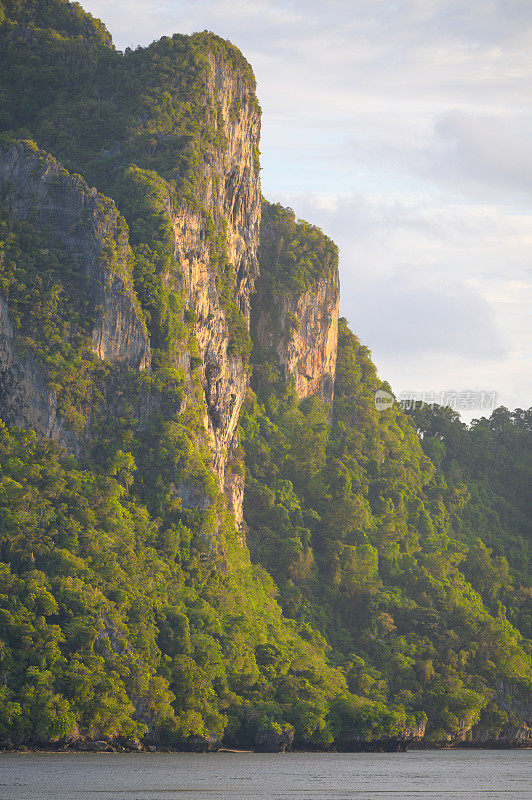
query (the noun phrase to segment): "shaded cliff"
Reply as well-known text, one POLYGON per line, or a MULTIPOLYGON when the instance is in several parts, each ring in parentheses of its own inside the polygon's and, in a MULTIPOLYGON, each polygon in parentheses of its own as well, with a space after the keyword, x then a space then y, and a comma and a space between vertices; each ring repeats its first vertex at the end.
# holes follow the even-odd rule
POLYGON ((257 349, 256 386, 259 392, 264 378, 259 362, 277 360, 284 378, 293 378, 297 394, 300 399, 316 395, 331 407, 333 400, 337 351, 339 295, 338 253, 335 245, 317 228, 296 218, 291 210, 264 202, 261 231, 260 264, 261 277, 257 283, 257 292, 253 300, 253 336, 257 349))
POLYGON ((0 297, 0 401, 3 417, 6 421, 26 429, 33 429, 42 436, 59 442, 72 452, 79 452, 79 443, 77 437, 59 413, 56 393, 50 390, 42 368, 30 352, 22 356, 18 353, 16 338, 9 315, 8 305, 4 297, 0 297))
MULTIPOLYGON (((133 288, 132 275, 132 254, 124 221, 120 219, 115 204, 92 189, 78 176, 73 177, 50 155, 40 150, 32 142, 22 142, 0 150, 0 194, 4 211, 27 229, 41 233, 42 257, 38 274, 25 277, 26 283, 46 277, 47 291, 56 291, 60 306, 63 302, 75 304, 86 313, 81 325, 64 330, 73 349, 92 351, 98 358, 123 369, 144 369, 150 367, 150 347, 144 318, 133 288), (73 293, 65 292, 69 272, 80 274, 73 293)), ((30 428, 65 445, 71 451, 80 452, 79 431, 61 411, 60 392, 58 372, 52 377, 46 359, 41 358, 45 349, 50 357, 54 349, 54 341, 46 341, 46 331, 29 331, 32 309, 28 307, 31 285, 16 285, 22 278, 13 273, 11 264, 5 263, 2 290, 2 352, 1 372, 3 417, 8 422, 30 428), (11 306, 17 323, 15 332, 9 318, 11 306), (30 341, 32 345, 21 350, 20 341, 30 341)), ((14 231, 8 241, 12 249, 16 243, 16 235, 14 231)))
POLYGON ((98 357, 135 369, 144 369, 150 366, 150 347, 143 315, 133 289, 132 270, 132 256, 126 228, 112 200, 101 195, 79 176, 72 177, 51 155, 37 149, 32 143, 20 143, 0 152, 0 193, 6 209, 18 220, 29 220, 51 238, 59 241, 70 258, 80 261, 84 273, 86 290, 94 316, 91 335, 92 348, 98 357))

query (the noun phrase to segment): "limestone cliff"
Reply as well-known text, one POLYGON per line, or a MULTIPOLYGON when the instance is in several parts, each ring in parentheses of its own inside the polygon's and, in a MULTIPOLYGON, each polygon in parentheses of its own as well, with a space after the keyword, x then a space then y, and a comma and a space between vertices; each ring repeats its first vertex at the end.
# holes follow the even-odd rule
POLYGON ((339 299, 340 291, 337 258, 334 247, 318 229, 296 220, 291 210, 266 204, 261 231, 261 276, 257 284, 257 292, 253 300, 253 337, 257 346, 266 353, 274 353, 286 378, 293 377, 299 399, 315 395, 332 406, 337 352, 339 299), (305 242, 307 235, 312 237, 311 243, 321 261, 313 266, 312 273, 305 272, 308 254, 305 242), (326 246, 315 247, 316 241, 326 246))
POLYGON ((130 272, 131 258, 126 228, 113 201, 101 195, 78 176, 71 176, 53 157, 29 144, 20 143, 0 153, 0 190, 4 204, 14 217, 20 220, 29 219, 61 242, 70 254, 81 260, 85 275, 86 287, 94 312, 92 335, 92 347, 99 357, 136 369, 144 369, 150 365, 150 345, 140 309, 133 290, 130 272))
POLYGON ((248 371, 241 355, 232 353, 230 325, 217 283, 219 272, 211 257, 212 243, 207 230, 207 219, 210 214, 217 230, 225 230, 225 243, 228 266, 234 277, 233 301, 249 327, 250 300, 258 270, 257 254, 261 210, 259 170, 257 157, 260 129, 260 113, 249 78, 237 71, 219 54, 211 53, 209 57, 210 70, 208 87, 214 124, 218 108, 221 112, 227 147, 213 150, 210 162, 205 164, 200 182, 202 210, 185 207, 171 213, 175 235, 175 254, 180 266, 187 310, 194 312, 195 321, 193 328, 202 361, 201 378, 205 394, 206 423, 213 453, 214 466, 239 526, 242 521, 243 481, 233 472, 226 474, 228 464, 237 447, 236 430, 241 408, 248 386, 248 371))
MULTIPOLYGON (((120 63, 127 77, 125 87, 136 99, 121 120, 115 147, 99 149, 90 137, 84 141, 84 152, 73 161, 80 171, 104 182, 107 192, 114 193, 128 164, 123 155, 130 143, 130 124, 142 130, 149 112, 155 115, 153 126, 158 131, 163 124, 158 116, 162 106, 154 102, 138 119, 131 110, 144 101, 143 74, 152 57, 170 59, 176 102, 188 91, 179 59, 190 58, 195 71, 197 107, 187 129, 192 131, 187 151, 193 160, 199 156, 188 196, 181 190, 178 163, 182 149, 169 154, 156 178, 167 197, 166 211, 174 233, 175 266, 161 276, 169 291, 182 290, 187 323, 192 320, 193 341, 178 336, 172 344, 175 366, 184 370, 190 398, 197 396, 192 378, 191 353, 202 384, 205 424, 215 470, 239 525, 242 520, 243 482, 234 456, 239 452, 236 431, 241 407, 249 384, 247 356, 237 339, 249 338, 250 300, 258 270, 257 254, 261 211, 258 153, 260 114, 252 71, 236 49, 213 36, 181 37, 169 45, 163 41, 146 50, 146 62, 139 67, 131 56, 120 63), (104 159, 108 161, 105 172, 93 167, 104 159)), ((30 219, 59 239, 71 254, 82 260, 93 311, 92 348, 99 358, 136 370, 150 367, 150 344, 131 280, 132 258, 125 226, 113 202, 91 189, 82 178, 70 176, 52 157, 27 144, 10 148, 0 156, 0 186, 7 209, 19 220, 30 219)), ((84 99, 64 123, 77 125, 76 114, 86 113, 84 99)), ((143 167, 146 152, 143 148, 127 155, 143 167)), ((43 139, 54 149, 56 142, 48 127, 43 139)), ((56 430, 55 422, 37 428, 43 432, 56 430)), ((159 136, 162 149, 170 137, 164 132, 159 136)), ((119 205, 129 199, 119 193, 119 205)), ((54 408, 53 396, 44 406, 54 408)))
MULTIPOLYGON (((92 190, 80 176, 72 176, 51 156, 29 143, 20 143, 0 151, 0 195, 7 210, 18 220, 28 220, 46 233, 50 240, 61 242, 69 256, 82 266, 85 287, 92 313, 91 347, 99 357, 122 367, 142 369, 150 366, 150 346, 142 314, 133 290, 130 276, 131 256, 126 229, 113 202, 92 190)), ((30 428, 47 437, 56 439, 73 451, 80 449, 77 437, 59 417, 55 392, 48 387, 39 364, 31 354, 20 355, 16 346, 16 338, 9 317, 9 297, 0 297, 1 350, 0 361, 0 379, 2 415, 8 422, 30 428)))
MULTIPOLYGON (((234 347, 231 326, 236 315, 244 329, 249 326, 250 298, 257 273, 257 253, 261 209, 258 152, 261 113, 255 97, 253 73, 232 62, 225 52, 215 47, 207 52, 205 126, 218 131, 219 137, 205 157, 195 189, 197 203, 167 203, 174 234, 178 273, 165 275, 169 289, 183 288, 185 307, 194 319, 193 331, 200 357, 206 427, 212 451, 214 467, 239 525, 242 520, 243 483, 235 468, 226 477, 227 465, 237 451, 236 429, 242 403, 248 387, 248 372, 244 357, 234 347), (221 277, 230 283, 229 298, 222 298, 221 277)), ((91 344, 98 357, 136 370, 150 366, 150 345, 131 281, 131 256, 126 229, 113 202, 91 189, 82 178, 70 176, 53 157, 29 145, 18 144, 0 153, 0 187, 7 210, 20 220, 30 219, 62 242, 68 252, 82 261, 94 315, 91 344)), ((27 376, 22 387, 10 365, 3 370, 9 376, 10 396, 18 396, 16 406, 27 410, 9 417, 73 447, 57 418, 55 396, 41 387, 37 393, 30 390, 28 374, 36 372, 37 364, 23 364, 17 371, 27 376), (42 398, 42 407, 37 413, 34 400, 28 400, 30 395, 42 398)), ((187 342, 176 343, 176 364, 190 374, 190 355, 187 342)), ((5 349, 9 339, 5 328, 5 349)))
POLYGON ((69 451, 77 453, 79 449, 79 442, 73 431, 66 425, 58 412, 56 394, 49 388, 42 370, 30 352, 21 357, 17 351, 16 338, 10 318, 6 299, 0 295, 0 405, 2 418, 9 423, 37 431, 40 435, 62 443, 69 451))
POLYGON ((283 296, 275 310, 263 305, 263 294, 259 285, 255 303, 256 319, 254 331, 256 340, 261 348, 275 351, 285 375, 294 377, 297 394, 300 399, 313 395, 320 396, 327 404, 332 404, 336 359, 338 331, 339 288, 338 275, 327 281, 320 281, 302 294, 283 296))
POLYGON ((532 744, 532 698, 529 692, 507 681, 501 681, 496 687, 493 700, 499 710, 503 715, 504 722, 497 725, 490 724, 489 714, 470 730, 466 725, 457 740, 468 741, 477 746, 520 747, 530 748, 532 744))

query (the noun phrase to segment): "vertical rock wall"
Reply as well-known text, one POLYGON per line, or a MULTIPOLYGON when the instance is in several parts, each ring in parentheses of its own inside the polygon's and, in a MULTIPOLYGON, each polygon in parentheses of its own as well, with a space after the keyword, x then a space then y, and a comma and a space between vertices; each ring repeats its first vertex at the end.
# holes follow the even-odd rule
POLYGON ((0 152, 0 190, 3 202, 16 219, 31 221, 61 243, 72 256, 81 261, 85 276, 87 290, 94 313, 92 336, 93 348, 100 358, 119 363, 134 369, 144 369, 150 365, 150 345, 140 309, 132 287, 129 244, 126 229, 120 225, 119 214, 113 201, 101 195, 78 176, 71 176, 52 156, 30 145, 20 143, 0 152))
POLYGON ((211 243, 206 231, 205 212, 211 215, 218 230, 226 229, 227 256, 235 275, 234 300, 249 327, 251 297, 258 272, 257 253, 261 213, 258 149, 260 130, 260 113, 250 78, 237 71, 220 55, 211 52, 209 59, 210 68, 209 91, 214 126, 220 108, 227 144, 226 148, 213 151, 211 161, 205 165, 198 199, 204 208, 200 210, 183 209, 171 212, 176 244, 175 252, 182 271, 186 308, 195 314, 194 332, 202 360, 202 382, 205 398, 206 424, 213 454, 214 466, 239 526, 242 520, 243 478, 227 467, 237 447, 236 432, 241 408, 249 383, 248 371, 242 356, 231 354, 231 338, 225 309, 216 284, 216 269, 210 259, 211 243))
POLYGON ((254 338, 260 348, 275 351, 285 376, 294 378, 297 393, 300 399, 315 395, 332 406, 336 365, 338 334, 339 291, 338 273, 334 272, 330 280, 319 281, 303 293, 283 296, 274 308, 269 300, 268 287, 260 280, 254 304, 254 338))
POLYGON ((340 295, 337 246, 319 228, 297 218, 292 209, 264 201, 260 237, 260 276, 252 306, 252 332, 256 349, 255 360, 257 364, 255 389, 261 391, 261 361, 278 362, 285 379, 292 378, 299 400, 315 395, 332 407, 337 356, 339 299, 340 295))
MULTIPOLYGON (((166 276, 170 288, 182 287, 186 308, 194 320, 193 331, 201 359, 200 372, 204 398, 205 420, 215 470, 239 525, 242 520, 243 481, 235 464, 228 468, 238 451, 236 433, 240 411, 250 381, 245 360, 233 345, 227 305, 220 295, 219 264, 211 263, 212 234, 223 237, 231 275, 231 314, 241 315, 240 324, 249 327, 250 300, 258 270, 257 253, 261 213, 258 147, 260 132, 260 110, 254 93, 255 85, 251 70, 229 51, 215 45, 207 53, 207 98, 204 123, 220 133, 204 161, 196 188, 196 205, 168 205, 175 236, 175 254, 179 267, 178 274, 166 276)), ((127 236, 114 203, 90 188, 83 179, 68 174, 54 158, 28 144, 19 144, 0 154, 0 191, 9 211, 19 220, 30 218, 82 261, 94 315, 92 338, 93 348, 99 357, 128 368, 143 369, 151 365, 150 346, 140 309, 131 282, 131 255, 127 236)), ((176 364, 187 369, 191 363, 186 343, 176 346, 176 364)), ((36 429, 45 435, 58 430, 55 423, 41 425, 35 416, 36 429)), ((47 408, 56 409, 52 392, 47 408)), ((57 438, 67 445, 63 435, 57 438)))
MULTIPOLYGON (((150 344, 140 308, 132 287, 130 272, 130 252, 126 229, 121 222, 115 204, 89 187, 83 179, 70 175, 53 157, 32 145, 21 143, 0 151, 0 195, 9 212, 18 220, 28 220, 41 229, 54 241, 60 242, 82 267, 85 279, 85 287, 92 311, 92 348, 99 357, 126 368, 143 369, 150 366, 150 344)), ((23 357, 17 350, 15 334, 9 316, 9 298, 0 296, 0 405, 2 417, 9 423, 32 429, 44 437, 55 439, 71 452, 79 453, 81 444, 78 435, 62 420, 58 411, 56 394, 48 385, 40 365, 28 351, 23 357)))

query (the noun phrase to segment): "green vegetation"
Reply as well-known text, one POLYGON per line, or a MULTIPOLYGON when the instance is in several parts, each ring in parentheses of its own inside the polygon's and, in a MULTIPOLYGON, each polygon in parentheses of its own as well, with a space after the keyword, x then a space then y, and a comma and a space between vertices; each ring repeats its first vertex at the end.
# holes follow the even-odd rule
POLYGON ((79 264, 72 260, 60 244, 52 241, 33 224, 14 221, 0 203, 0 291, 8 304, 9 314, 22 356, 28 352, 43 366, 49 387, 57 393, 59 410, 75 429, 84 428, 87 413, 101 398, 98 382, 106 375, 107 369, 92 351, 90 338, 94 311, 87 297, 84 278, 79 264))
POLYGON ((205 215, 205 230, 210 243, 210 264, 216 271, 216 284, 225 314, 230 334, 228 351, 231 356, 241 356, 245 363, 248 363, 252 347, 251 339, 247 324, 240 310, 236 297, 236 276, 234 266, 230 264, 227 252, 226 230, 228 225, 225 221, 221 233, 217 232, 211 215, 205 215))
MULTIPOLYGON (((283 619, 275 599, 276 587, 262 568, 251 566, 215 496, 209 509, 183 512, 177 499, 151 497, 152 504, 158 502, 161 516, 153 517, 135 498, 135 479, 140 470, 131 454, 117 451, 104 472, 83 470, 51 443, 43 443, 33 433, 0 428, 0 624, 2 684, 0 740, 48 742, 70 735, 135 738, 147 734, 153 741, 184 745, 190 736, 223 735, 232 743, 250 742, 260 725, 277 725, 283 718, 294 723, 300 743, 328 744, 333 739, 324 719, 330 698, 342 694, 349 700, 342 674, 327 665, 323 652, 327 645, 318 633, 283 619), (221 543, 223 536, 232 567, 228 573, 206 556, 209 547, 221 543), (216 513, 221 528, 214 539, 213 525, 216 513)), ((191 429, 172 426, 161 439, 166 450, 159 449, 150 463, 162 485, 172 452, 190 460, 178 472, 182 478, 201 467, 198 451, 184 446, 191 429)))
POLYGON ((382 713, 428 719, 428 735, 438 739, 488 717, 499 728, 509 719, 507 713, 496 705, 495 687, 498 680, 528 689, 532 678, 529 642, 524 641, 526 589, 520 588, 524 549, 522 538, 517 556, 519 570, 511 572, 503 553, 513 548, 517 531, 529 534, 530 516, 526 517, 526 477, 530 469, 530 430, 527 414, 510 415, 500 410, 468 431, 443 411, 441 419, 449 421, 447 455, 437 427, 440 418, 418 420, 433 435, 422 440, 428 453, 437 450, 448 460, 443 472, 424 453, 411 419, 395 406, 380 414, 374 407, 374 391, 389 387, 378 380, 369 354, 341 320, 332 426, 327 425, 326 409, 315 397, 299 403, 291 385, 274 374, 268 384, 262 370, 258 397, 251 396, 242 419, 242 442, 246 453, 247 483, 245 517, 250 527, 248 539, 252 555, 272 573, 280 589, 280 602, 287 615, 319 629, 333 647, 333 660, 343 669, 351 692, 382 704, 382 713), (500 551, 494 556, 480 539, 487 526, 477 527, 482 516, 494 519, 488 541, 500 551), (485 481, 481 462, 491 447, 491 468, 485 481), (462 452, 452 437, 453 427, 462 433, 462 452), (510 462, 516 469, 512 480, 505 470, 510 462), (477 483, 463 484, 474 473, 477 483))
MULTIPOLYGON (((205 168, 227 145, 219 101, 209 91, 210 58, 222 57, 244 82, 249 102, 258 109, 252 70, 236 47, 209 32, 165 37, 146 48, 116 52, 103 25, 66 0, 3 3, 7 19, 0 26, 0 73, 5 76, 0 95, 0 131, 15 139, 30 138, 55 156, 72 172, 79 173, 116 201, 129 226, 136 255, 135 287, 149 321, 154 347, 168 353, 177 337, 185 334, 180 325, 184 311, 176 288, 180 279, 173 248, 171 214, 186 207, 208 215, 202 204, 205 191, 205 168)), ((215 273, 226 311, 233 355, 248 358, 250 347, 245 321, 231 292, 233 267, 220 257, 226 248, 225 230, 222 223, 212 231, 212 268, 215 273)))
POLYGON ((263 200, 260 251, 259 256, 262 274, 265 278, 271 292, 271 299, 274 304, 284 294, 301 294, 318 281, 325 280, 335 274, 338 266, 338 251, 336 245, 315 226, 301 220, 297 220, 293 211, 278 204, 272 204, 263 200))
POLYGON ((28 138, 27 131, 35 124, 40 113, 55 100, 59 93, 72 94, 81 74, 91 70, 97 58, 106 53, 109 58, 116 56, 111 49, 111 39, 103 24, 82 11, 79 5, 70 3, 65 0, 48 0, 44 3, 37 0, 1 0, 0 5, 0 67, 3 78, 0 97, 0 128, 4 130, 16 130, 22 127, 26 130, 19 138, 28 138))
POLYGON ((12 21, 19 25, 49 30, 67 37, 82 37, 89 42, 93 40, 109 47, 113 47, 111 37, 102 22, 83 10, 77 2, 72 3, 67 0, 49 0, 45 3, 34 0, 1 0, 0 5, 0 11, 12 21))
MULTIPOLYGON (((369 353, 341 321, 334 408, 312 397, 299 402, 292 381, 284 379, 275 353, 255 351, 238 305, 234 264, 229 263, 225 211, 206 208, 207 171, 222 159, 228 144, 219 102, 208 90, 209 61, 222 56, 248 93, 231 107, 229 119, 238 119, 244 100, 257 108, 252 70, 237 49, 210 33, 165 37, 147 48, 117 53, 103 25, 66 0, 0 0, 0 131, 3 143, 30 139, 105 192, 123 213, 119 234, 131 242, 130 275, 151 337, 152 369, 130 374, 96 360, 89 343, 93 314, 79 264, 31 218, 19 223, 0 205, 0 292, 7 300, 18 347, 40 363, 68 424, 84 431, 83 456, 77 460, 30 432, 0 425, 0 743, 48 743, 83 738, 136 740, 187 748, 214 736, 235 747, 293 734, 296 747, 323 748, 397 736, 424 722, 432 739, 451 738, 478 722, 489 725, 493 736, 518 718, 499 698, 501 687, 518 696, 532 681, 526 584, 530 533, 530 412, 500 410, 467 430, 448 409, 376 412, 373 393, 381 387, 369 353), (205 429, 194 312, 186 309, 172 225, 180 212, 198 219, 230 333, 230 353, 252 363, 252 384, 242 414, 236 465, 244 460, 247 551, 218 485, 205 429), (191 374, 177 368, 182 354, 190 358, 191 374)), ((292 210, 264 203, 260 259, 268 303, 307 291, 318 282, 336 278, 337 248, 318 228, 296 219, 292 210)))
POLYGON ((465 574, 493 611, 501 601, 505 604, 508 616, 529 639, 532 635, 529 600, 530 561, 532 506, 530 491, 532 468, 530 454, 532 447, 532 412, 519 409, 513 412, 501 407, 494 411, 489 419, 475 420, 468 430, 451 409, 436 406, 409 411, 421 437, 423 449, 441 469, 449 482, 464 481, 467 485, 470 498, 461 515, 456 531, 469 547, 463 566, 465 574))

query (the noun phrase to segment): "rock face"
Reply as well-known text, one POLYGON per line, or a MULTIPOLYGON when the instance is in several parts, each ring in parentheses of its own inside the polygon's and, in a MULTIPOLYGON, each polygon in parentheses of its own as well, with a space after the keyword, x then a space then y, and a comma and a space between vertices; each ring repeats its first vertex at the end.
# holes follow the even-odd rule
MULTIPOLYGON (((337 247, 320 229, 298 219, 292 209, 263 201, 259 252, 260 276, 257 282, 257 292, 252 301, 252 334, 257 351, 254 357, 258 367, 262 361, 270 364, 277 362, 285 379, 292 378, 299 400, 315 395, 332 407, 333 400, 338 338, 338 317, 340 292, 337 247)), ((255 371, 255 386, 260 393, 261 369, 255 371)), ((268 382, 270 369, 263 375, 268 382)))
MULTIPOLYGON (((252 73, 214 48, 208 54, 206 124, 221 134, 204 161, 197 184, 196 204, 167 205, 175 236, 175 255, 180 271, 165 276, 170 289, 182 289, 187 312, 194 321, 193 330, 199 358, 206 427, 215 470, 239 527, 242 522, 243 481, 235 463, 228 467, 238 449, 236 431, 241 408, 250 381, 246 362, 234 341, 235 316, 242 332, 249 328, 251 296, 258 271, 257 253, 261 211, 258 154, 260 115, 252 73), (222 297, 221 269, 230 289, 222 297)), ((133 370, 150 368, 150 342, 131 280, 131 255, 126 228, 113 202, 89 187, 82 178, 69 175, 54 158, 26 142, 0 152, 0 192, 9 212, 19 220, 30 219, 56 239, 83 264, 87 290, 93 310, 92 347, 100 358, 133 370)), ((1 316, 3 360, 1 370, 6 421, 27 426, 66 445, 73 452, 80 450, 74 436, 70 436, 56 413, 56 399, 33 360, 18 360, 5 302, 1 316)), ((189 395, 195 394, 187 342, 176 347, 175 364, 188 374, 189 395)))
POLYGON ((341 749, 350 752, 403 752, 422 743, 425 736, 426 728, 426 720, 419 720, 410 724, 406 724, 403 728, 397 735, 378 738, 374 739, 363 737, 355 737, 342 742, 341 749))
POLYGON ((118 210, 113 202, 88 186, 82 178, 70 175, 52 156, 29 145, 18 144, 0 153, 0 190, 7 209, 19 220, 29 219, 58 239, 72 255, 81 260, 85 274, 87 290, 95 313, 92 334, 93 348, 100 358, 136 369, 144 369, 150 365, 150 347, 146 330, 132 286, 130 271, 130 252, 126 228, 120 222, 118 210))
POLYGON ((72 452, 77 453, 79 448, 77 438, 68 426, 64 425, 62 419, 57 410, 57 396, 49 388, 39 365, 29 352, 22 358, 17 351, 15 336, 8 312, 8 305, 5 298, 0 295, 0 406, 3 419, 12 424, 37 431, 40 435, 60 442, 72 452))
POLYGON ((399 741, 407 743, 419 742, 423 740, 426 730, 426 720, 419 720, 414 723, 405 725, 398 737, 399 741))
POLYGON ((334 272, 330 280, 319 281, 302 294, 282 296, 275 310, 268 304, 266 286, 259 280, 257 296, 254 300, 254 336, 261 349, 275 351, 286 378, 293 375, 297 392, 300 400, 315 394, 332 406, 336 365, 338 334, 339 287, 338 273, 334 272))
MULTIPOLYGON (((123 367, 142 369, 150 366, 150 345, 140 309, 132 287, 130 275, 130 252, 126 227, 122 226, 115 204, 92 189, 79 177, 70 176, 53 157, 29 144, 18 144, 0 152, 0 193, 7 208, 17 220, 30 220, 63 246, 82 265, 86 289, 93 311, 92 348, 99 357, 123 367)), ((56 394, 48 386, 39 365, 29 352, 23 358, 17 351, 14 332, 9 317, 8 298, 0 297, 0 403, 3 418, 9 423, 33 429, 45 437, 54 439, 76 454, 80 450, 79 438, 58 415, 56 394)))
MULTIPOLYGON (((237 424, 250 381, 245 358, 234 344, 234 315, 240 316, 240 324, 249 327, 252 298, 259 271, 257 255, 261 215, 258 151, 261 115, 254 93, 254 80, 250 71, 242 70, 215 49, 208 54, 207 86, 212 128, 223 128, 224 146, 214 146, 203 164, 196 206, 167 204, 175 236, 175 254, 180 273, 166 276, 170 288, 183 288, 185 307, 192 319, 199 359, 206 427, 216 473, 238 527, 242 525, 244 483, 238 461, 237 424), (221 291, 220 272, 223 268, 230 283, 230 300, 221 291)), ((133 370, 150 368, 150 344, 131 278, 131 254, 126 229, 113 202, 89 187, 81 177, 69 175, 54 158, 26 142, 0 152, 0 192, 9 211, 19 220, 28 219, 47 231, 82 263, 93 314, 92 346, 98 357, 133 370)), ((275 350, 286 375, 293 375, 300 398, 315 394, 332 404, 337 340, 339 285, 337 269, 330 279, 317 281, 301 294, 286 294, 275 312, 263 300, 264 286, 259 286, 253 308, 259 309, 255 331, 256 345, 275 350)), ((2 404, 8 422, 30 427, 78 452, 81 445, 58 417, 56 396, 47 386, 38 364, 28 355, 22 361, 16 352, 7 298, 0 307, 2 404)), ((175 354, 176 365, 190 374, 190 355, 186 347, 175 354)), ((192 379, 188 381, 190 392, 194 391, 192 379)))
POLYGON ((227 146, 213 151, 211 163, 204 165, 201 202, 205 210, 170 210, 175 234, 175 254, 181 268, 186 307, 195 314, 194 331, 202 361, 201 376, 205 399, 205 419, 212 450, 214 466, 239 526, 242 521, 242 505, 243 489, 237 475, 226 473, 227 464, 236 446, 236 430, 241 408, 249 383, 248 372, 242 356, 231 353, 231 339, 226 312, 216 281, 216 265, 211 263, 212 242, 209 238, 206 221, 210 214, 218 231, 226 226, 227 259, 234 272, 234 300, 248 327, 250 315, 250 300, 258 270, 257 253, 261 212, 259 171, 257 156, 260 131, 260 113, 249 78, 237 71, 221 56, 211 52, 209 59, 210 67, 209 89, 214 126, 217 107, 221 109, 227 146))
MULTIPOLYGON (((483 724, 481 719, 480 723, 473 727, 471 731, 470 744, 478 746, 518 747, 532 747, 532 698, 529 692, 508 682, 501 682, 498 686, 493 699, 499 709, 507 715, 507 722, 501 729, 496 731, 488 725, 483 724)), ((462 739, 466 739, 465 734, 462 739)))

